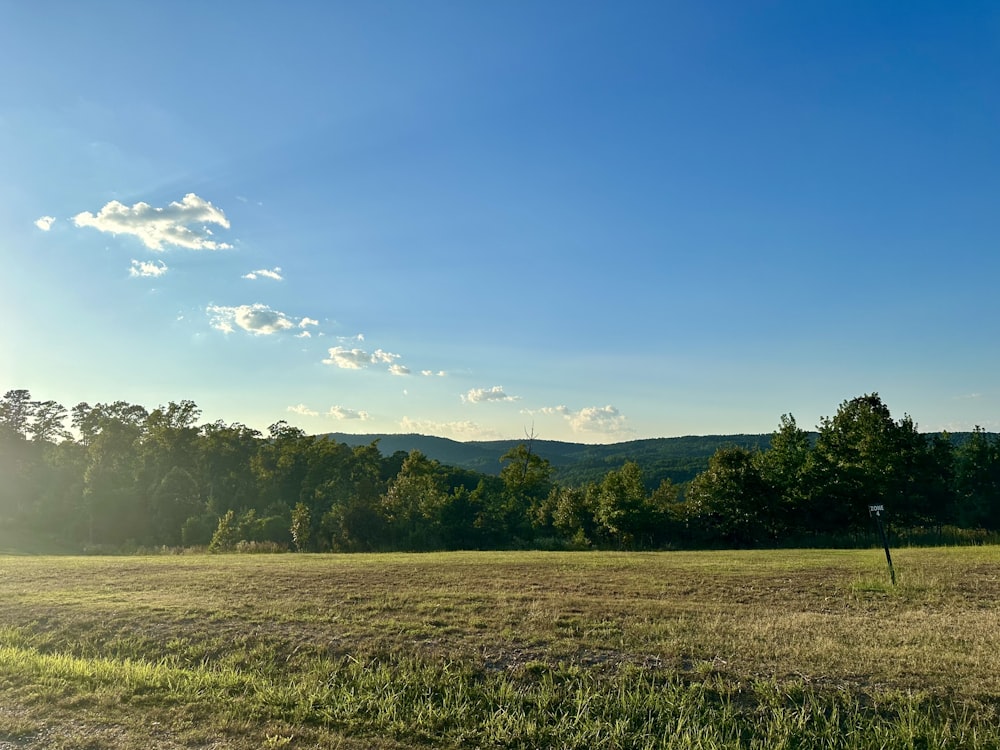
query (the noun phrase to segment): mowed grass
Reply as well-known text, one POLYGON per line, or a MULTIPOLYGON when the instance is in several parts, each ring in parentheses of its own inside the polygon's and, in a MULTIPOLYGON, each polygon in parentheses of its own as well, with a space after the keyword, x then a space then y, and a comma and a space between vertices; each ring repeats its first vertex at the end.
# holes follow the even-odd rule
POLYGON ((899 586, 891 587, 881 551, 779 551, 670 553, 451 553, 416 555, 171 556, 138 558, 0 557, 0 748, 308 748, 498 747, 619 748, 996 748, 1000 737, 1000 548, 895 550, 899 586))

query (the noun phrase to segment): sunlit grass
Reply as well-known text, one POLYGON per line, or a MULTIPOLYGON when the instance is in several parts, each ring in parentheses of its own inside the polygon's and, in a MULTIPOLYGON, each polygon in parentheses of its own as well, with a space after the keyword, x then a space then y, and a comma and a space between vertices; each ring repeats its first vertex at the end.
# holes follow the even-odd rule
POLYGON ((115 747, 182 746, 209 740, 223 747, 908 747, 1000 747, 1000 637, 996 628, 1000 590, 1000 555, 995 547, 951 550, 906 549, 895 552, 899 585, 891 587, 880 551, 800 551, 637 554, 547 553, 457 553, 420 555, 95 558, 0 558, 0 686, 7 713, 0 712, 0 741, 70 743, 78 728, 113 734, 115 747))

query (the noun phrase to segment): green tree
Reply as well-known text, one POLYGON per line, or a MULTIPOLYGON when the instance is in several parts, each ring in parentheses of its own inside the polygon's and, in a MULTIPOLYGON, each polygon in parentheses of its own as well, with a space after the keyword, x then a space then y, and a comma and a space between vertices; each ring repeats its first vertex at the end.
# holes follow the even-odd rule
POLYGON ((386 483, 383 473, 383 461, 376 442, 353 448, 351 455, 335 483, 324 485, 332 502, 322 518, 321 531, 334 549, 346 551, 363 551, 383 548, 387 541, 387 525, 381 507, 381 498, 385 491, 386 483))
POLYGON ((309 549, 312 531, 311 524, 311 515, 309 507, 303 501, 296 504, 292 514, 291 534, 296 551, 303 552, 309 549))
POLYGON ((310 529, 310 549, 324 549, 330 544, 330 535, 323 530, 323 517, 336 506, 346 506, 350 504, 355 493, 355 454, 350 447, 327 438, 313 438, 297 442, 298 449, 302 451, 298 499, 309 509, 310 529))
POLYGON ((931 475, 929 479, 927 490, 931 500, 933 523, 939 526, 946 525, 954 525, 959 523, 957 493, 955 489, 956 465, 956 451, 950 435, 945 432, 934 435, 928 444, 929 460, 931 467, 931 475))
POLYGON ((0 401, 0 429, 24 439, 28 438, 35 407, 35 402, 31 401, 31 393, 25 389, 14 389, 6 392, 0 401))
POLYGON ((745 448, 734 446, 719 448, 709 461, 709 467, 692 481, 687 494, 692 519, 709 540, 719 540, 731 546, 750 547, 774 541, 776 535, 774 512, 776 497, 773 489, 761 475, 755 453, 745 448))
POLYGON ((648 544, 654 534, 653 524, 657 521, 653 516, 652 507, 647 501, 647 494, 643 481, 642 472, 637 463, 628 460, 620 470, 611 470, 604 478, 600 485, 597 502, 596 517, 606 535, 618 546, 629 548, 644 542, 648 544))
POLYGON ((98 404, 86 414, 86 418, 92 429, 87 445, 87 466, 84 473, 84 498, 89 517, 89 543, 104 545, 120 545, 128 540, 137 541, 144 535, 147 526, 146 511, 142 490, 138 482, 140 448, 145 432, 145 425, 148 414, 143 407, 120 401, 110 404, 98 404))
POLYGON ((219 518, 216 530, 212 537, 209 547, 209 552, 214 553, 232 551, 240 540, 240 524, 233 510, 229 510, 219 518))
POLYGON ((446 498, 441 510, 440 532, 443 544, 446 549, 478 549, 482 544, 479 531, 475 526, 478 509, 471 496, 475 489, 470 490, 464 485, 460 485, 453 488, 446 498))
POLYGON ((67 439, 71 436, 65 426, 65 422, 68 415, 66 408, 53 400, 31 402, 32 419, 27 428, 29 439, 38 442, 59 442, 67 439))
POLYGON ((482 508, 478 524, 492 539, 495 545, 523 544, 532 534, 531 518, 537 515, 538 507, 544 503, 552 487, 551 477, 552 469, 549 461, 532 452, 532 442, 517 444, 500 458, 503 467, 499 475, 504 489, 500 493, 490 492, 481 493, 482 508))
POLYGON ((812 449, 812 440, 807 432, 798 427, 794 417, 790 414, 783 414, 780 419, 779 427, 771 436, 769 449, 754 454, 762 480, 774 491, 772 514, 775 534, 798 532, 811 528, 808 513, 805 507, 806 487, 806 473, 812 449))
POLYGON ((504 465, 499 475, 508 493, 517 498, 526 506, 539 501, 547 495, 551 488, 552 469, 549 461, 533 453, 531 444, 520 443, 502 456, 500 460, 504 465))
POLYGON ((563 538, 576 548, 589 548, 597 541, 599 533, 599 525, 595 517, 595 509, 600 488, 594 482, 582 487, 555 487, 551 494, 551 523, 563 538))
POLYGON ((80 441, 83 446, 87 447, 99 431, 101 414, 100 410, 91 406, 86 402, 80 402, 71 409, 70 414, 71 425, 80 433, 80 441))
POLYGON ((908 415, 897 424, 876 392, 843 402, 835 416, 821 420, 818 437, 805 472, 809 494, 804 505, 819 532, 861 531, 871 529, 868 505, 885 504, 889 518, 905 523, 919 522, 927 517, 927 503, 921 487, 932 464, 926 441, 908 415))
POLYGON ((977 425, 967 440, 957 449, 955 459, 955 484, 958 521, 964 527, 996 529, 1000 528, 1000 443, 977 425))
POLYGON ((390 544, 397 549, 423 550, 441 547, 441 515, 449 497, 441 486, 440 465, 414 449, 405 459, 396 477, 390 482, 382 499, 381 506, 391 537, 390 544))
POLYGON ((148 508, 149 516, 148 520, 153 543, 174 546, 183 542, 182 529, 187 519, 197 514, 203 507, 197 484, 189 471, 175 465, 156 486, 149 499, 148 508))
POLYGON ((33 504, 37 453, 27 439, 33 403, 28 390, 12 390, 6 392, 0 402, 0 520, 15 528, 22 526, 33 504))
POLYGON ((521 544, 530 531, 530 521, 527 508, 517 496, 508 492, 502 479, 495 476, 483 476, 469 495, 469 503, 476 513, 472 531, 478 546, 485 548, 505 548, 521 544))
POLYGON ((240 423, 225 424, 222 420, 200 426, 195 459, 196 469, 195 473, 206 500, 206 512, 212 516, 218 516, 229 510, 258 507, 261 493, 258 474, 253 471, 254 460, 263 443, 261 433, 240 423))
POLYGON ((201 412, 192 401, 185 400, 158 407, 147 415, 141 442, 137 486, 145 493, 147 505, 147 538, 154 544, 179 544, 182 537, 181 529, 188 518, 201 512, 205 505, 197 469, 199 430, 193 425, 201 412))
POLYGON ((648 540, 651 546, 658 547, 683 542, 685 531, 686 510, 685 505, 681 500, 681 487, 666 477, 647 499, 648 513, 650 520, 650 524, 648 540))
POLYGON ((315 439, 307 436, 301 429, 293 427, 282 420, 269 426, 268 439, 260 443, 252 462, 253 468, 259 484, 261 496, 258 507, 282 503, 292 507, 301 500, 308 502, 308 498, 303 497, 302 488, 309 467, 308 460, 308 451, 315 439))
POLYGON ((896 460, 891 466, 895 474, 886 500, 893 503, 895 510, 892 517, 899 525, 927 527, 939 522, 940 518, 947 516, 948 507, 951 503, 947 486, 948 465, 942 462, 942 454, 928 436, 918 431, 918 426, 908 414, 897 422, 894 437, 896 460))
POLYGON ((182 544, 186 547, 198 547, 210 544, 214 532, 217 528, 218 518, 206 510, 185 520, 181 528, 181 536, 182 544))
POLYGON ((220 517, 216 530, 209 545, 209 553, 234 551, 242 542, 253 542, 268 541, 270 536, 276 531, 268 526, 284 526, 287 530, 287 519, 276 519, 260 518, 254 509, 249 509, 238 515, 230 510, 220 517), (271 520, 279 520, 278 524, 272 524, 271 520))
POLYGON ((87 461, 86 448, 70 440, 66 440, 57 444, 44 442, 36 446, 39 452, 38 461, 35 465, 36 477, 36 494, 27 521, 32 532, 32 537, 60 549, 70 549, 85 539, 86 522, 87 518, 83 500, 83 479, 87 461))

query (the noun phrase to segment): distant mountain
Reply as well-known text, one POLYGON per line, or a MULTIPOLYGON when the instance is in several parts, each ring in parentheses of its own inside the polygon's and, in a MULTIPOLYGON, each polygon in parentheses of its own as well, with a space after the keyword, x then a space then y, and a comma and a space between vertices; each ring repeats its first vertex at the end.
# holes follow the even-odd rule
MULTIPOLYGON (((720 446, 734 446, 763 450, 769 447, 771 434, 749 435, 740 434, 647 439, 604 445, 583 444, 534 439, 532 446, 533 452, 549 461, 554 470, 554 478, 563 485, 580 485, 599 480, 610 470, 620 468, 627 460, 635 461, 643 470, 647 485, 652 488, 667 478, 677 483, 688 481, 707 468, 709 459, 720 446)), ((514 440, 460 442, 444 438, 414 434, 357 434, 329 433, 329 438, 351 446, 367 445, 377 440, 380 452, 385 456, 415 450, 444 464, 493 475, 499 474, 501 467, 500 458, 512 448, 526 440, 514 440)))

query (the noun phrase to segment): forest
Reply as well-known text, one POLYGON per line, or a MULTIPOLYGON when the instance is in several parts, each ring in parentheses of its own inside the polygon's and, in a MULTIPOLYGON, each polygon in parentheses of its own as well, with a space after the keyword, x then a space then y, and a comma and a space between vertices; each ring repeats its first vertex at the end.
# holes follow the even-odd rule
POLYGON ((894 538, 981 541, 1000 531, 1000 437, 978 427, 958 441, 946 433, 922 434, 908 415, 895 420, 877 392, 845 401, 812 432, 800 428, 792 415, 782 415, 766 449, 731 444, 719 447, 690 482, 650 481, 638 461, 628 456, 598 479, 578 482, 557 481, 552 465, 526 440, 504 453, 498 474, 446 465, 417 451, 382 454, 377 443, 351 446, 327 436, 311 436, 281 420, 263 433, 239 423, 198 423, 201 412, 193 401, 172 402, 152 409, 122 401, 65 407, 53 401, 38 401, 24 389, 7 391, 0 402, 0 549, 30 552, 123 552, 160 549, 207 548, 211 552, 448 550, 455 549, 648 549, 858 545, 873 542, 869 505, 881 504, 894 538))

